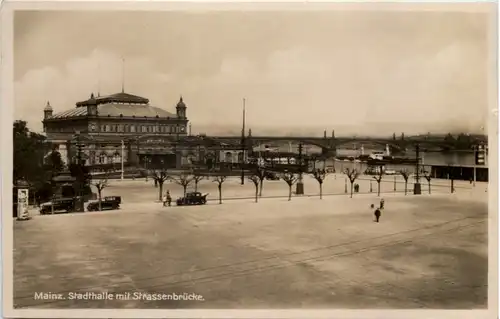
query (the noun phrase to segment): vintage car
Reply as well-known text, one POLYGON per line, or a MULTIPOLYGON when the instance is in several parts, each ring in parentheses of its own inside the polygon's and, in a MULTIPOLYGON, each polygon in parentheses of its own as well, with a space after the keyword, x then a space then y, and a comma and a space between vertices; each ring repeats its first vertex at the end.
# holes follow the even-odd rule
POLYGON ((208 193, 203 194, 199 192, 188 192, 185 197, 181 197, 176 200, 176 202, 177 206, 192 205, 202 205, 206 204, 207 200, 208 193))
POLYGON ((265 177, 268 180, 278 180, 280 179, 278 175, 279 174, 277 174, 273 172, 266 172, 265 177))
POLYGON ((72 196, 68 198, 61 198, 55 199, 51 201, 43 203, 40 206, 40 214, 42 215, 56 213, 68 213, 73 211, 74 209, 74 204, 75 200, 72 196))
MULTIPOLYGON (((101 201, 101 210, 112 210, 119 209, 121 202, 121 196, 106 196, 108 197, 104 197, 101 201)), ((90 202, 87 206, 87 210, 90 211, 98 211, 99 209, 99 200, 95 200, 90 202)))

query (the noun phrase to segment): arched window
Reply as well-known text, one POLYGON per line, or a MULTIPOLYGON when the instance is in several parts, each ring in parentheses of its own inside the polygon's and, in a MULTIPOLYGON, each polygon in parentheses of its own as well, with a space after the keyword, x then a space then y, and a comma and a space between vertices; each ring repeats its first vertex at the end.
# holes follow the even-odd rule
POLYGON ((243 152, 238 152, 238 162, 241 163, 243 162, 243 152))
POLYGON ((106 164, 106 155, 104 154, 100 154, 98 158, 98 163, 101 164, 106 164))
POLYGON ((117 152, 115 153, 114 153, 113 157, 113 161, 114 163, 118 163, 121 162, 121 157, 119 153, 117 152))
POLYGON ((231 163, 233 162, 233 156, 231 152, 227 152, 226 151, 225 156, 224 162, 231 163))

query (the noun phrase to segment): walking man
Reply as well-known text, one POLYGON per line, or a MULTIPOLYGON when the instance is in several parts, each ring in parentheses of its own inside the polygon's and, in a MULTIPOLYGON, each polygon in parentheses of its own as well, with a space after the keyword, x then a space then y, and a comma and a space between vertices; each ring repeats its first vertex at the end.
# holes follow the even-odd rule
POLYGON ((378 223, 380 219, 381 214, 381 210, 378 208, 374 210, 376 211, 374 213, 375 217, 375 221, 378 223))
POLYGON ((169 190, 167 190, 166 195, 166 200, 169 207, 171 206, 172 199, 170 194, 169 190))
POLYGON ((167 194, 165 193, 163 197, 162 196, 163 207, 166 207, 167 205, 167 200, 168 202, 167 198, 167 194))
POLYGON ((383 198, 380 200, 380 206, 379 206, 382 211, 384 209, 385 201, 383 198))

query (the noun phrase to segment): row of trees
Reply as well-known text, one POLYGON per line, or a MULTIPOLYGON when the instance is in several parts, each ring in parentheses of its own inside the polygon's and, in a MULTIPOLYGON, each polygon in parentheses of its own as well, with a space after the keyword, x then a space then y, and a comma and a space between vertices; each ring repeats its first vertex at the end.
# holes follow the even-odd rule
MULTIPOLYGON (((217 183, 219 199, 219 203, 222 203, 222 187, 228 176, 228 172, 224 170, 213 170, 207 173, 198 172, 194 170, 185 171, 171 176, 166 169, 156 169, 148 172, 150 176, 155 182, 159 189, 158 197, 161 201, 165 182, 172 182, 182 187, 185 196, 188 188, 194 184, 194 191, 197 191, 199 182, 205 179, 217 183)), ((255 202, 258 202, 259 197, 262 197, 264 183, 269 171, 262 167, 255 167, 246 178, 253 183, 255 190, 255 202)), ((293 186, 299 181, 299 174, 295 172, 284 171, 279 174, 280 179, 284 181, 288 187, 288 200, 292 200, 293 186)), ((316 169, 309 173, 318 182, 319 188, 319 198, 323 199, 323 184, 329 174, 325 169, 316 169)), ((350 195, 352 199, 354 191, 354 186, 360 175, 360 171, 354 168, 353 169, 347 168, 344 172, 350 182, 350 195)), ((380 196, 381 188, 381 183, 385 172, 381 168, 373 178, 376 182, 378 186, 377 195, 380 196)), ((407 194, 408 186, 408 181, 413 173, 406 169, 398 171, 405 181, 405 195, 407 194)), ((431 176, 429 172, 423 170, 422 175, 427 181, 429 185, 429 194, 431 190, 430 187, 431 176)))
MULTIPOLYGON (((350 183, 350 195, 352 199, 355 181, 360 177, 360 173, 357 169, 353 168, 354 169, 346 168, 345 173, 350 183)), ((384 172, 381 166, 373 178, 377 184, 377 196, 380 196, 381 187, 381 183, 383 179, 384 172)), ((405 183, 405 195, 407 195, 408 185, 408 181, 410 177, 415 174, 406 169, 403 169, 398 172, 403 178, 405 183)), ((427 181, 428 183, 429 195, 431 192, 431 184, 430 184, 432 177, 430 172, 422 169, 421 174, 427 181)), ((396 190, 396 188, 393 189, 396 190)))

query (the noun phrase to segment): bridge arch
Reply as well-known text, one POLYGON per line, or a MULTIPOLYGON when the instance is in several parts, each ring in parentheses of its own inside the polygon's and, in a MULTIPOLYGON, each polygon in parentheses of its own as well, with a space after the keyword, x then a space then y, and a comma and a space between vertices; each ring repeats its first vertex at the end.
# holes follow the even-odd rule
POLYGON ((351 144, 363 144, 374 145, 383 146, 384 148, 388 145, 391 149, 392 150, 403 151, 407 148, 401 146, 397 141, 391 140, 386 140, 364 139, 358 139, 352 138, 354 139, 340 139, 342 140, 336 139, 334 143, 333 147, 337 148, 343 146, 351 144))

